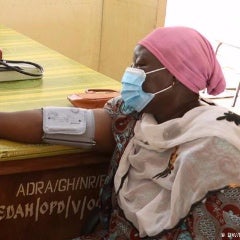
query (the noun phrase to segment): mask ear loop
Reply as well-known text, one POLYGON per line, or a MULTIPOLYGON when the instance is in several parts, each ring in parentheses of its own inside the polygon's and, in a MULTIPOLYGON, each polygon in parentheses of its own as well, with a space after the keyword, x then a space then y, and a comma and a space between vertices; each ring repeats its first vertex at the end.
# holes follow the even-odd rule
POLYGON ((156 95, 160 93, 164 92, 168 90, 174 86, 176 82, 174 79, 172 83, 169 87, 166 87, 166 88, 159 91, 153 94, 156 95))
MULTIPOLYGON (((156 69, 145 73, 146 75, 152 73, 166 69, 166 67, 161 67, 163 68, 156 69)), ((138 68, 134 67, 134 66, 133 62, 130 66, 130 68, 133 68, 140 69, 142 68, 138 68)))
POLYGON ((166 67, 164 67, 150 71, 144 74, 147 74, 145 75, 152 73, 166 69, 166 67))

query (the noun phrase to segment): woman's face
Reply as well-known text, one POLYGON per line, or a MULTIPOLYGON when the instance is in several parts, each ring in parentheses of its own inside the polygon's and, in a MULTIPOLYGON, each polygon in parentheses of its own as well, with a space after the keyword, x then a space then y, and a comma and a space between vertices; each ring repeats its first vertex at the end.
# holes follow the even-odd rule
MULTIPOLYGON (((143 84, 142 87, 143 91, 151 93, 155 93, 172 85, 174 80, 172 74, 166 69, 163 70, 151 73, 146 75, 146 79, 143 84)), ((159 69, 164 67, 155 56, 144 47, 138 44, 135 48, 134 52, 133 61, 132 67, 139 68, 145 71, 146 73, 153 70, 159 69)), ((167 102, 171 96, 168 94, 172 91, 170 90, 156 95, 154 99, 144 108, 144 112, 148 112, 152 113, 152 109, 156 103, 162 107, 162 105, 166 105, 167 102)))
MULTIPOLYGON (((199 106, 199 95, 193 92, 184 85, 173 76, 167 69, 163 70, 154 72, 146 75, 146 78, 142 86, 143 91, 150 93, 156 93, 154 97, 145 107, 142 112, 153 114, 157 121, 160 123, 176 117, 180 117, 192 108, 198 106, 199 106), (165 88, 169 88, 163 92, 157 93, 165 88)), ((137 45, 134 51, 133 63, 132 66, 136 68, 139 68, 146 72, 152 71, 164 67, 154 55, 144 47, 140 45, 137 45)))

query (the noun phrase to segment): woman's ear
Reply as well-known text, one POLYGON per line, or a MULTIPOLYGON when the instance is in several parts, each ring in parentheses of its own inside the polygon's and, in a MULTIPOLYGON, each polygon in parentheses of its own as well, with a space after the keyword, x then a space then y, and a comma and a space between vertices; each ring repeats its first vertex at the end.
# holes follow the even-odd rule
POLYGON ((175 86, 175 93, 179 95, 183 100, 185 102, 196 100, 197 102, 199 98, 199 94, 194 92, 188 88, 188 87, 183 84, 174 76, 173 77, 173 81, 175 81, 175 83, 173 87, 173 90, 175 86))

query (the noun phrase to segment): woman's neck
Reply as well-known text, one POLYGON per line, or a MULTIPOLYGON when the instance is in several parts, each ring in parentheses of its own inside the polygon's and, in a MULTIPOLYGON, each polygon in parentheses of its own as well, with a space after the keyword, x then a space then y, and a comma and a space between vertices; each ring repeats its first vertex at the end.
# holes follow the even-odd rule
POLYGON ((154 116, 158 123, 162 123, 172 119, 182 117, 184 114, 192 109, 197 107, 201 105, 198 99, 194 99, 193 101, 187 103, 180 106, 179 108, 179 105, 177 109, 173 114, 173 111, 170 113, 163 114, 163 113, 155 115, 154 116))

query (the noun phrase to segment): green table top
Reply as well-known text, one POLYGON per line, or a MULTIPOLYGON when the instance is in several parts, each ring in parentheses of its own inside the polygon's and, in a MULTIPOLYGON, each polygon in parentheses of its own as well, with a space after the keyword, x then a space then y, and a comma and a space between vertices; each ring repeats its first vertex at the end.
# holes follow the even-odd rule
POLYGON ((3 55, 3 59, 8 60, 22 60, 35 62, 41 65, 44 69, 44 75, 42 79, 17 81, 11 82, 0 82, 0 111, 8 111, 23 110, 52 105, 57 106, 71 106, 67 99, 67 96, 72 93, 81 92, 88 88, 106 88, 119 89, 120 83, 81 64, 66 57, 55 51, 50 49, 35 41, 15 31, 0 25, 0 49, 2 49, 3 55))
MULTIPOLYGON (((11 111, 25 110, 47 106, 73 106, 67 99, 68 95, 73 93, 82 92, 86 89, 91 88, 109 88, 119 90, 120 83, 75 61, 70 59, 55 51, 13 30, 0 25, 0 49, 3 51, 3 60, 16 60, 31 61, 41 65, 44 69, 44 75, 42 79, 27 80, 8 82, 0 82, 0 111, 10 112, 11 111)), ((28 158, 40 156, 46 156, 83 151, 82 149, 65 146, 59 146, 44 144, 36 145, 15 143, 4 140, 0 140, 0 161, 28 158)))

